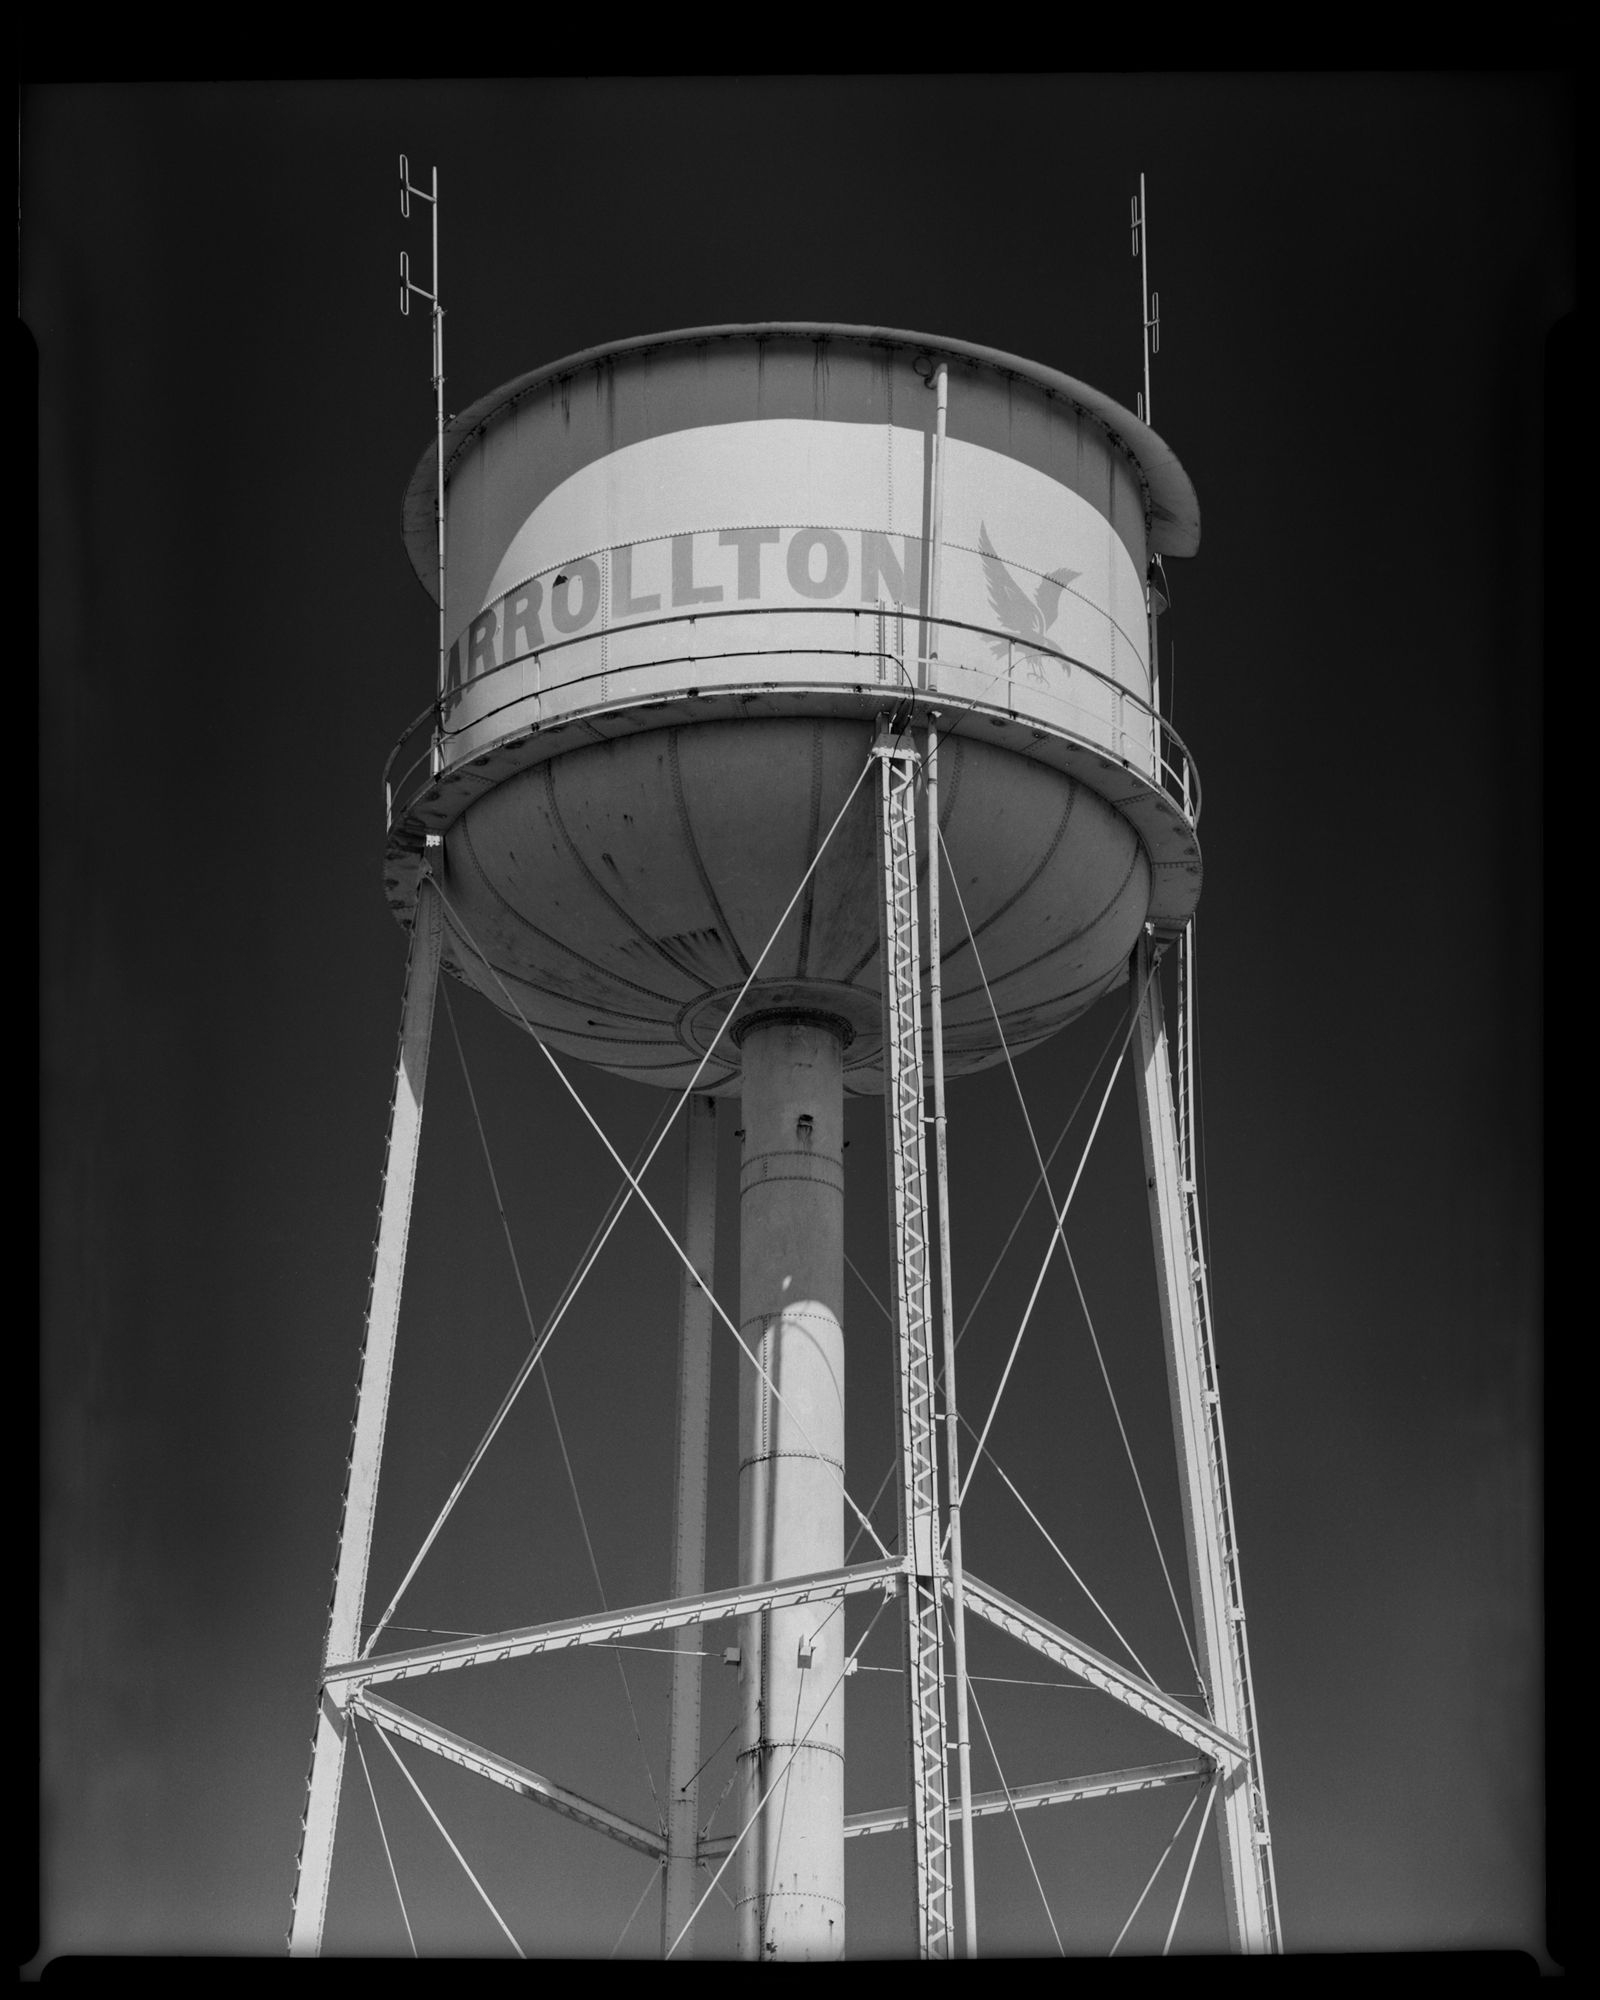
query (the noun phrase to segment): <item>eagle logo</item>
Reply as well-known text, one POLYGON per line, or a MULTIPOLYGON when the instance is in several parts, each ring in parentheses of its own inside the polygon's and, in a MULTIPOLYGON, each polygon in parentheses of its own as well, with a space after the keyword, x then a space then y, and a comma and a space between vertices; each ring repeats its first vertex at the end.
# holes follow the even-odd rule
MULTIPOLYGON (((998 623, 1021 638, 1020 655, 1029 665, 1032 678, 1042 681, 1045 677, 1043 662, 1047 656, 1026 641, 1043 641, 1057 618, 1063 592, 1082 572, 1060 566, 1041 579, 1031 600, 1004 565, 987 534, 986 524, 980 521, 980 548, 992 611, 998 623)), ((992 653, 1003 660, 1012 649, 1004 640, 991 640, 992 653)))

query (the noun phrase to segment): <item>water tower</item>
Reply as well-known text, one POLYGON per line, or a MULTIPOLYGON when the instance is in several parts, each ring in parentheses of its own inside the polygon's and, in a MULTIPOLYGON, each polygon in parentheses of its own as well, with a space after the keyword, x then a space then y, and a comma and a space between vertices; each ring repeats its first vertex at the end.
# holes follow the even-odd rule
POLYGON ((449 550, 439 695, 390 769, 386 893, 411 941, 387 1173, 290 1945, 319 1948, 348 1725, 354 1713, 659 1859, 666 1947, 686 1947, 708 1860, 736 1880, 740 1950, 749 1957, 835 1957, 845 1948, 844 1845, 861 1827, 844 1812, 846 1628, 818 1611, 859 1593, 889 1601, 904 1630, 908 1797, 877 1818, 909 1827, 915 1944, 930 1957, 974 1948, 971 1822, 996 1801, 972 1794, 963 1633, 977 1616, 1161 1725, 1187 1754, 1173 1763, 1057 1787, 1051 1797, 1165 1782, 1197 1787, 1220 1833, 1231 1935, 1243 1951, 1277 1949, 1276 1908, 1201 1251, 1182 1033, 1171 1059, 1155 962, 1182 942, 1200 890, 1197 777, 1153 696, 1154 560, 1195 551, 1197 502, 1176 457, 1146 425, 1097 391, 1047 368, 967 343, 875 328, 770 323, 697 329, 596 348, 514 380, 448 423, 408 490, 404 530, 419 576, 438 592, 441 500, 449 550), (659 1603, 403 1650, 380 1650, 363 1601, 436 983, 442 967, 523 1026, 551 1053, 676 1093, 686 1159, 673 1590, 659 1603), (961 1554, 944 1166, 944 1078, 1016 1057, 1126 985, 1205 1703, 1201 1713, 982 1583, 961 1554), (676 1633, 666 1823, 647 1829, 413 1715, 392 1698, 409 1678, 645 1632, 676 1633), (885 1099, 897 1347, 899 1536, 864 1561, 848 1562, 844 1408, 852 1339, 843 1308, 844 1104, 848 1093, 885 1099), (719 1620, 736 1645, 741 1704, 738 1833, 707 1854, 695 1828, 702 1635, 719 1620), (709 1346, 715 1338, 740 1346, 739 1576, 708 1586, 704 1561, 709 1346), (739 1299, 725 1307, 711 1292, 716 1101, 740 1099, 739 1299))

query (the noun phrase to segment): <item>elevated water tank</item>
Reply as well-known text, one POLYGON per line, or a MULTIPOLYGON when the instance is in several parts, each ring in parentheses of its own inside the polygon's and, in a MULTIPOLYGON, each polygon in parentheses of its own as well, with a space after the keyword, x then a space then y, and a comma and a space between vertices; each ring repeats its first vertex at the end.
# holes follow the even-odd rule
MULTIPOLYGON (((1151 557, 1195 550, 1199 512, 1186 474, 1151 430, 1096 391, 1041 366, 959 342, 879 329, 787 324, 700 329, 622 342, 537 370, 482 399, 446 430, 448 666, 443 701, 395 763, 387 876, 390 900, 409 921, 427 834, 440 835, 451 968, 564 1052, 630 1078, 681 1088, 720 1028, 866 763, 878 717, 915 730, 939 717, 942 829, 959 895, 944 904, 944 1005, 948 1069, 957 1075, 1001 1056, 979 961, 1014 1052, 1042 1042, 1122 980, 1140 927, 1179 928, 1199 896, 1198 785, 1185 753, 1152 713, 1146 583, 1151 557), (928 620, 935 398, 927 386, 938 361, 949 367, 939 620, 928 620)), ((741 1013, 790 1009, 846 1023, 845 1087, 881 1089, 872 784, 862 785, 766 956, 741 1013)), ((435 588, 435 457, 429 450, 407 493, 405 537, 423 584, 435 588)), ((700 1087, 738 1088, 738 1038, 724 1035, 700 1087)))

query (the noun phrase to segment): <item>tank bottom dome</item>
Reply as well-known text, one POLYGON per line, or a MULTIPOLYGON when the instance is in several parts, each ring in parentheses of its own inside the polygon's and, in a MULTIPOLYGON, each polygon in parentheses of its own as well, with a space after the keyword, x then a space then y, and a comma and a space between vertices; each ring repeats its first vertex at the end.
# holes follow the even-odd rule
MULTIPOLYGON (((445 834, 439 873, 446 901, 446 957, 451 969, 559 1052, 634 1080, 682 1089, 714 1042, 699 1088, 736 1093, 740 1059, 730 1011, 754 971, 739 1017, 780 1009, 830 1015, 846 1023, 845 1087, 859 1095, 882 1092, 875 770, 868 771, 873 725, 836 717, 767 717, 670 727, 579 747, 511 776, 475 801, 445 834)), ((1048 1039, 1121 981, 1151 901, 1151 866, 1134 827, 1076 778, 956 729, 940 740, 939 819, 949 861, 942 900, 944 1024, 948 1073, 967 1074, 1002 1059, 984 978, 1014 1054, 1048 1039)))

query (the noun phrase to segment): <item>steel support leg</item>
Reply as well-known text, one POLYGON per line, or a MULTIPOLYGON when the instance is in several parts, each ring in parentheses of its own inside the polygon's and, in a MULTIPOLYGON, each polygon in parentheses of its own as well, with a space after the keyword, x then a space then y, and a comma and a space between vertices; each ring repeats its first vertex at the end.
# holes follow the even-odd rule
MULTIPOLYGON (((711 1377, 712 1315, 710 1300, 714 1285, 717 1151, 717 1104, 715 1098, 694 1095, 685 1108, 685 1248, 695 1273, 681 1276, 673 1597, 687 1597, 704 1590, 711 1377)), ((696 1882, 703 1634, 699 1627, 679 1627, 674 1636, 667 1773, 667 1814, 662 1913, 662 1955, 667 1954, 688 1924, 697 1899, 696 1882)), ((693 1932, 677 1948, 676 1957, 693 1956, 693 1932)))
MULTIPOLYGON (((323 1662, 324 1670, 357 1654, 362 1639, 360 1631, 397 1334, 442 937, 442 906, 436 889, 425 879, 419 894, 406 973, 399 1052, 391 1107, 378 1229, 369 1284, 367 1316, 323 1662)), ((325 1686, 320 1693, 289 1943, 292 1955, 316 1955, 321 1948, 342 1779, 346 1733, 345 1696, 325 1686)))
POLYGON ((925 1143, 916 831, 917 756, 908 735, 881 730, 878 745, 885 1094, 894 1268, 901 1523, 911 1567, 906 1590, 905 1643, 916 1930, 920 1955, 938 1959, 952 1956, 954 1935, 948 1815, 937 1449, 934 1399, 936 1368, 931 1286, 932 1231, 925 1143))
POLYGON ((1211 1333, 1190 1121, 1189 1040, 1182 1038, 1179 1095, 1175 1097, 1159 975, 1151 976, 1155 957, 1147 935, 1134 952, 1132 988, 1140 1051, 1138 1072, 1141 1125, 1198 1641, 1212 1720, 1250 1750, 1223 1789, 1218 1811, 1230 1932, 1235 1948, 1248 1953, 1275 1952, 1280 1942, 1226 1455, 1211 1333))

